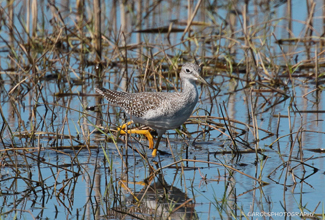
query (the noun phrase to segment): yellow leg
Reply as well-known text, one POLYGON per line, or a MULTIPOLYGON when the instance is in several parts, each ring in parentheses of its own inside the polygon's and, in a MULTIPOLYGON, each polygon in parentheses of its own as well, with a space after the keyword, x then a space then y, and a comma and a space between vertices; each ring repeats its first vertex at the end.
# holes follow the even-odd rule
MULTIPOLYGON (((149 131, 150 130, 140 130, 130 129, 132 130, 127 130, 127 133, 130 134, 141 134, 143 135, 148 139, 149 143, 149 149, 153 149, 154 144, 153 143, 153 138, 149 131)), ((118 129, 120 132, 120 134, 126 134, 125 130, 123 129, 127 128, 125 127, 133 123, 133 121, 131 121, 123 125, 119 128, 118 129)))
POLYGON ((155 148, 152 153, 152 157, 156 157, 157 153, 157 149, 155 148))
POLYGON ((159 143, 162 137, 163 136, 159 135, 154 149, 152 153, 152 157, 156 157, 158 148, 159 147, 159 143))
POLYGON ((119 128, 117 129, 121 131, 123 130, 128 126, 134 122, 132 120, 124 124, 119 128))

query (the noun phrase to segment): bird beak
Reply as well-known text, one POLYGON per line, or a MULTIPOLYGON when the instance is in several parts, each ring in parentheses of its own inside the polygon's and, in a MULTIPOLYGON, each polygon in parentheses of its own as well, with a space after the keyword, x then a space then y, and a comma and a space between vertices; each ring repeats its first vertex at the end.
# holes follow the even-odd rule
POLYGON ((198 76, 197 79, 197 81, 204 84, 208 86, 214 90, 218 90, 216 89, 211 85, 203 78, 200 76, 198 76))

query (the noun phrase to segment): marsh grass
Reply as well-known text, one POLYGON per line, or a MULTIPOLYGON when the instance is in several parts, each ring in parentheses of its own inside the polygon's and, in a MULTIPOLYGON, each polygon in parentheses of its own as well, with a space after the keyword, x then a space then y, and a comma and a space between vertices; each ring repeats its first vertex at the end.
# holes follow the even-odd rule
POLYGON ((323 115, 322 94, 324 79, 324 40, 318 26, 323 23, 324 14, 319 15, 320 2, 306 1, 305 20, 294 20, 291 2, 273 3, 261 1, 257 5, 227 1, 222 3, 206 1, 126 1, 95 1, 91 4, 79 0, 67 5, 52 1, 17 1, 1 2, 0 59, 0 116, 1 120, 0 135, 1 218, 54 218, 85 218, 151 219, 184 218, 250 218, 248 212, 287 212, 300 211, 305 219, 312 212, 314 217, 324 218, 323 204, 322 200, 309 204, 310 198, 322 192, 322 171, 323 115), (203 63, 202 73, 217 90, 213 91, 200 86, 200 102, 193 114, 184 125, 165 135, 161 143, 158 159, 151 159, 146 138, 135 135, 120 135, 116 128, 127 122, 127 117, 121 109, 107 105, 105 100, 93 92, 95 86, 131 92, 154 91, 172 92, 181 88, 177 75, 183 62, 203 63), (266 189, 282 192, 281 206, 275 205, 280 199, 266 189), (290 200, 293 196, 295 203, 293 210, 290 200), (276 11, 286 9, 283 16, 276 11), (244 181, 244 188, 238 180, 244 181))

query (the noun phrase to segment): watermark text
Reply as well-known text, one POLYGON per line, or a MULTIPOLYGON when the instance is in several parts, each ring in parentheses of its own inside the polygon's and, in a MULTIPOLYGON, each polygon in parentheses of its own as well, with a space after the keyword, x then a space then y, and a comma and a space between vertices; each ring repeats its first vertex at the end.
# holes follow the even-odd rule
POLYGON ((248 215, 246 216, 251 217, 275 217, 292 216, 296 216, 313 217, 314 215, 314 213, 306 212, 300 213, 302 212, 250 212, 246 214, 248 215))

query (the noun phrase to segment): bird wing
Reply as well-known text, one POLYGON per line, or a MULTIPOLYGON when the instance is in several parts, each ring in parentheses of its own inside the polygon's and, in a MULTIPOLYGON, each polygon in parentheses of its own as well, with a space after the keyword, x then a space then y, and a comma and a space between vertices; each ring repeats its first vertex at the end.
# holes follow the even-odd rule
POLYGON ((117 99, 120 97, 122 97, 128 94, 128 93, 120 91, 118 91, 102 88, 95 88, 95 91, 106 98, 110 103, 115 104, 116 104, 117 99))
POLYGON ((150 110, 154 110, 160 107, 161 105, 166 99, 163 95, 160 95, 160 93, 150 92, 143 92, 141 93, 127 93, 120 96, 116 99, 116 104, 122 108, 130 115, 132 115, 140 118, 141 117, 146 114, 146 112, 150 110))

